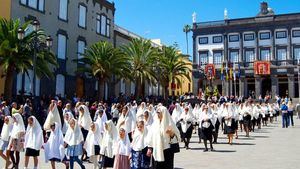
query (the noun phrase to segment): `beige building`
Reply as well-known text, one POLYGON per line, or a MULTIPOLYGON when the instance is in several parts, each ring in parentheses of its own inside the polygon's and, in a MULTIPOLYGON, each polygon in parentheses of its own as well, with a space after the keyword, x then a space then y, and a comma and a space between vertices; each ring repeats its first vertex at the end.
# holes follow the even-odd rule
MULTIPOLYGON (((81 57, 87 46, 99 41, 107 41, 113 43, 114 31, 114 18, 115 8, 114 4, 106 0, 49 0, 2 0, 0 7, 0 17, 19 19, 23 22, 36 19, 39 20, 42 29, 53 38, 53 44, 52 51, 57 55, 59 66, 55 71, 55 79, 50 80, 45 78, 37 79, 36 86, 36 96, 43 95, 58 94, 71 97, 75 93, 80 96, 86 96, 91 97, 95 95, 97 89, 95 79, 88 77, 84 74, 76 73, 77 67, 81 65, 73 60, 81 57)), ((18 74, 15 78, 14 87, 14 94, 19 94, 23 91, 26 95, 31 91, 30 78, 22 74, 18 74)), ((1 79, 0 84, 0 94, 2 91, 3 86, 2 82, 5 81, 1 79)), ((29 72, 29 76, 33 76, 33 72, 29 72)), ((33 31, 30 27, 26 32, 33 31)))

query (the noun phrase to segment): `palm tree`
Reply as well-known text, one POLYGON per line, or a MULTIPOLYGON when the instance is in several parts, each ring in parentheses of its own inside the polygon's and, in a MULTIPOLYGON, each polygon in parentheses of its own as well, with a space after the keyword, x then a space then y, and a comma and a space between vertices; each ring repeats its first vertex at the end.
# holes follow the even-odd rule
POLYGON ((124 77, 127 71, 128 72, 129 63, 128 60, 124 54, 118 49, 113 47, 114 46, 110 43, 105 41, 101 41, 94 44, 88 48, 83 58, 75 60, 87 65, 86 66, 80 67, 78 68, 78 72, 86 72, 90 74, 95 77, 98 81, 98 96, 101 101, 104 97, 105 85, 105 83, 109 81, 113 74, 114 75, 118 77, 124 77))
POLYGON ((130 63, 130 74, 129 78, 136 83, 135 88, 135 96, 138 97, 142 97, 144 96, 145 82, 152 83, 154 83, 155 79, 156 78, 154 69, 156 60, 158 56, 158 49, 152 46, 151 42, 149 40, 139 39, 133 39, 131 43, 129 45, 123 46, 121 48, 125 54, 129 59, 130 63))
POLYGON ((188 68, 189 64, 183 61, 184 58, 182 54, 179 53, 177 49, 172 46, 166 47, 164 46, 162 50, 159 58, 159 62, 158 66, 160 67, 160 74, 159 72, 161 82, 164 87, 165 99, 169 98, 168 97, 169 91, 169 84, 181 84, 181 80, 179 79, 182 77, 186 77, 190 82, 190 78, 189 73, 191 71, 189 67, 188 68))
MULTIPOLYGON (((0 65, 6 78, 5 83, 5 89, 4 94, 5 98, 11 98, 12 94, 12 90, 14 75, 14 73, 27 73, 33 66, 33 41, 35 37, 35 33, 38 39, 41 43, 39 44, 46 46, 45 42, 46 36, 43 30, 39 30, 38 32, 34 32, 29 33, 21 40, 18 39, 18 29, 21 28, 25 30, 29 27, 30 22, 21 25, 19 20, 7 20, 1 18, 0 21, 0 65)), ((36 68, 36 72, 38 77, 40 78, 44 76, 48 78, 53 78, 54 76, 52 70, 52 68, 57 66, 57 61, 55 55, 51 52, 45 48, 41 48, 37 53, 36 68)))
POLYGON ((183 29, 183 32, 185 32, 186 36, 187 52, 188 55, 189 53, 188 47, 189 49, 188 41, 188 34, 191 30, 191 26, 189 25, 185 25, 183 29))

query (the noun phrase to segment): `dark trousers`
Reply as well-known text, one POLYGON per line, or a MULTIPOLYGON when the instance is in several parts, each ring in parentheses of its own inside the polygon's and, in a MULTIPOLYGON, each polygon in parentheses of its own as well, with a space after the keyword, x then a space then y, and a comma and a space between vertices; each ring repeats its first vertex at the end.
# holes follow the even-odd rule
POLYGON ((85 169, 85 167, 82 162, 83 161, 79 160, 78 156, 70 156, 70 169, 74 169, 74 162, 76 162, 80 165, 81 169, 85 169))
POLYGON ((288 124, 290 127, 290 123, 291 121, 291 125, 294 126, 293 113, 293 111, 288 111, 288 124))
POLYGON ((154 161, 153 168, 154 169, 174 169, 174 154, 171 150, 170 147, 169 149, 165 149, 164 151, 164 155, 165 161, 161 162, 160 162, 153 160, 154 161))
POLYGON ((288 113, 282 113, 282 127, 284 128, 288 128, 288 123, 289 125, 288 121, 289 121, 288 113))

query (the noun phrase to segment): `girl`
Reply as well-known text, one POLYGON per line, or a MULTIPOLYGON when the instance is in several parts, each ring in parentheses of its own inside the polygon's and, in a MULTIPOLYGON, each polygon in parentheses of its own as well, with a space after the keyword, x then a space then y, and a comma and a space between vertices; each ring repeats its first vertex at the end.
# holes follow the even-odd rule
POLYGON ((102 139, 101 131, 100 130, 97 123, 92 123, 84 146, 87 152, 87 156, 91 159, 94 165, 94 169, 97 169, 99 164, 98 164, 100 152, 100 147, 102 139))
POLYGON ((207 144, 207 140, 209 140, 210 144, 211 151, 213 151, 212 141, 213 129, 214 129, 213 122, 213 114, 212 116, 211 111, 208 110, 208 106, 205 105, 203 108, 202 112, 203 112, 200 117, 200 123, 202 131, 202 138, 204 141, 204 145, 205 147, 204 152, 206 152, 208 151, 207 144))
POLYGON ((138 121, 137 124, 137 128, 134 130, 133 135, 133 140, 131 144, 132 150, 131 165, 131 169, 148 169, 150 166, 150 157, 149 157, 146 155, 147 151, 147 147, 146 142, 148 130, 145 128, 144 121, 138 121))
POLYGON ((117 169, 130 169, 130 155, 131 151, 129 138, 123 126, 119 130, 119 137, 117 141, 115 142, 114 149, 114 154, 115 156, 114 167, 112 168, 117 169))
POLYGON ((46 120, 43 126, 43 128, 46 132, 47 134, 47 138, 49 138, 51 132, 50 128, 51 124, 57 123, 60 127, 62 127, 61 120, 58 109, 57 108, 56 101, 54 100, 52 100, 50 105, 49 106, 49 112, 47 116, 46 120))
POLYGON ((64 138, 65 146, 67 149, 66 155, 69 156, 70 160, 70 169, 74 169, 74 163, 75 161, 80 165, 81 169, 85 169, 85 166, 83 165, 81 160, 79 160, 78 156, 83 154, 82 151, 82 144, 84 140, 83 137, 82 133, 78 125, 78 123, 74 118, 69 121, 69 125, 70 125, 64 138))
POLYGON ((20 159, 20 152, 24 150, 23 147, 24 142, 25 128, 24 123, 22 117, 19 113, 17 113, 13 115, 14 123, 9 143, 10 157, 13 163, 13 168, 18 168, 20 159), (15 157, 14 155, 15 152, 15 157))
POLYGON ((9 152, 8 147, 10 135, 11 132, 13 127, 13 118, 10 116, 6 116, 4 119, 4 123, 1 134, 0 143, 0 156, 6 161, 5 168, 6 169, 8 168, 11 163, 9 159, 9 152), (2 153, 6 150, 7 150, 5 155, 2 153))
POLYGON ((193 116, 190 110, 189 111, 189 107, 185 107, 184 112, 181 114, 180 119, 182 134, 182 140, 183 140, 185 144, 185 148, 188 149, 189 149, 189 144, 192 134, 193 130, 193 126, 192 124, 193 120, 193 116))
POLYGON ((135 124, 135 120, 133 119, 135 119, 132 114, 128 106, 125 106, 122 110, 122 115, 120 117, 118 121, 117 126, 119 128, 124 125, 125 129, 126 132, 127 130, 129 137, 130 141, 132 141, 132 130, 133 130, 135 126, 132 124, 135 124))
MULTIPOLYGON (((63 134, 57 123, 55 123, 51 125, 51 133, 47 143, 44 144, 44 149, 46 162, 51 161, 51 165, 52 169, 55 169, 55 162, 59 162, 63 160, 64 156, 64 145, 63 134)), ((68 169, 68 164, 65 163, 67 167, 68 169)))
POLYGON ((110 121, 105 122, 105 133, 104 133, 101 145, 100 154, 103 155, 102 160, 103 164, 102 164, 104 168, 111 167, 113 167, 114 160, 113 149, 113 144, 117 139, 117 130, 112 120, 108 120, 110 121))
POLYGON ((179 138, 179 131, 175 125, 175 124, 171 118, 169 113, 166 107, 160 106, 158 106, 151 131, 152 131, 149 135, 150 140, 149 141, 149 146, 147 152, 147 156, 150 156, 149 157, 153 154, 154 161, 154 165, 153 168, 156 169, 173 169, 174 167, 174 153, 171 149, 170 147, 170 143, 173 142, 173 139, 179 138))
POLYGON ((34 169, 37 169, 38 163, 38 158, 40 150, 44 142, 43 136, 43 132, 41 127, 39 123, 35 117, 34 116, 30 116, 28 119, 28 125, 25 136, 25 144, 24 144, 26 149, 25 154, 25 165, 24 169, 27 169, 29 161, 29 157, 33 157, 34 161, 34 169))
MULTIPOLYGON (((73 115, 71 112, 65 112, 64 116, 63 114, 64 120, 64 122, 62 130, 63 135, 65 135, 67 131, 67 130, 69 127, 69 120, 75 117, 73 115)), ((57 127, 58 129, 58 124, 56 125, 57 127)))
POLYGON ((227 134, 228 138, 228 144, 232 145, 233 136, 235 132, 235 124, 234 115, 231 105, 230 106, 228 102, 226 105, 225 103, 225 107, 223 111, 223 115, 222 115, 224 118, 225 123, 224 128, 224 134, 227 134))
MULTIPOLYGON (((91 118, 89 110, 87 106, 83 105, 82 104, 79 108, 79 113, 78 124, 80 128, 83 135, 84 140, 85 142, 87 137, 88 131, 89 130, 92 123, 92 118, 91 118)), ((87 160, 87 156, 86 151, 87 150, 83 149, 83 154, 81 158, 84 162, 85 161, 87 160)))

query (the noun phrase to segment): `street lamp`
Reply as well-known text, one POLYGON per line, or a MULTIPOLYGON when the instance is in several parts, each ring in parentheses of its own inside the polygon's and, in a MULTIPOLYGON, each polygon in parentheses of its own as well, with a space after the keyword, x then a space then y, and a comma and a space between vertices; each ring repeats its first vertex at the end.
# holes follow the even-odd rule
POLYGON ((24 30, 21 28, 19 28, 18 31, 18 36, 17 36, 19 40, 23 40, 25 35, 24 30))
POLYGON ((51 36, 49 35, 46 39, 46 44, 48 48, 52 47, 53 43, 53 40, 51 36))
POLYGON ((38 20, 34 20, 32 23, 33 27, 33 29, 36 33, 40 28, 40 22, 38 20))

